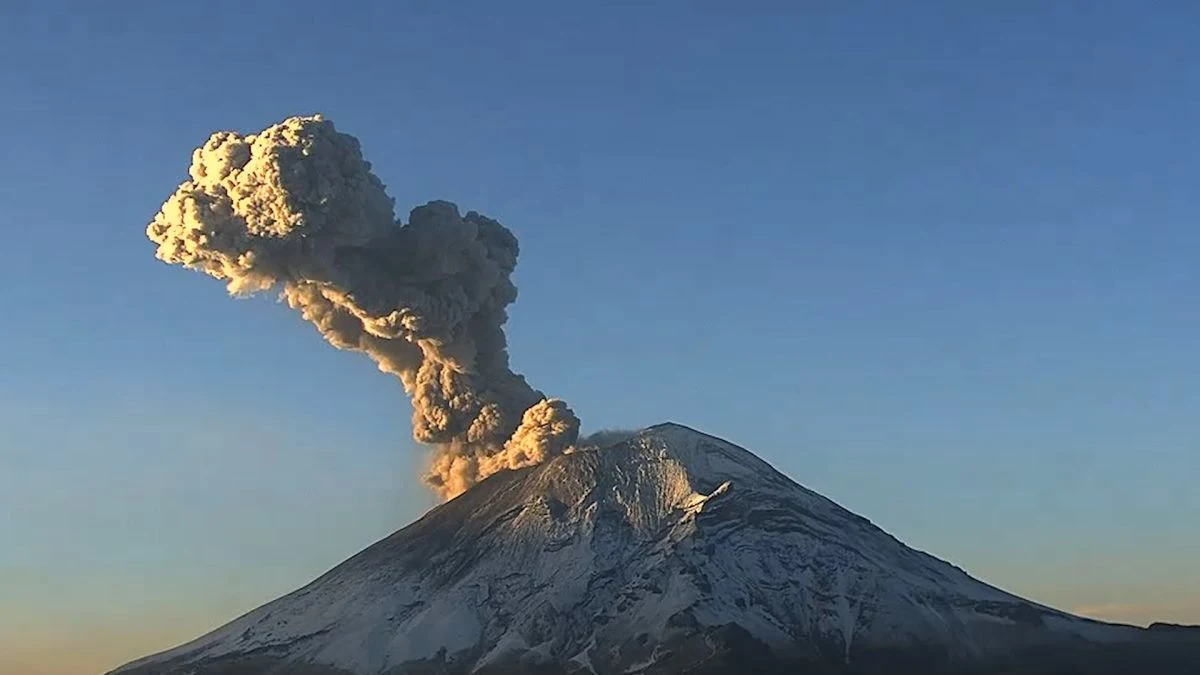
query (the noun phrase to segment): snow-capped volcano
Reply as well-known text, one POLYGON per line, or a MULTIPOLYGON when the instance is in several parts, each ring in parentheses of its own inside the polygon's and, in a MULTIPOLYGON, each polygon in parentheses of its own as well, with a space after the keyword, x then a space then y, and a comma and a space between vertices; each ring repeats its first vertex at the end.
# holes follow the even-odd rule
POLYGON ((300 673, 523 672, 534 667, 562 673, 678 672, 734 654, 736 659, 807 659, 813 663, 864 663, 879 654, 918 654, 963 663, 1048 645, 1135 640, 1144 630, 1081 619, 1022 599, 978 581, 952 565, 908 547, 869 522, 790 480, 748 451, 682 426, 664 423, 608 447, 563 455, 536 467, 496 475, 331 570, 307 586, 263 606, 194 641, 118 669, 122 674, 300 673))

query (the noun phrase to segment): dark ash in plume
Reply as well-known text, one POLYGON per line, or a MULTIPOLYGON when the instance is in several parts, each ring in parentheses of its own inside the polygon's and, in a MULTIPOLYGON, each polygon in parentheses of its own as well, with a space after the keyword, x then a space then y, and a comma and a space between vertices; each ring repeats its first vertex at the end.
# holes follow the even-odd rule
POLYGON ((160 260, 202 271, 226 282, 230 294, 243 295, 275 289, 335 347, 367 353, 382 370, 398 377, 412 399, 414 437, 437 448, 426 481, 443 496, 451 498, 493 472, 535 464, 574 445, 580 422, 563 402, 546 398, 510 369, 505 336, 506 308, 518 295, 510 279, 519 250, 515 236, 498 222, 474 212, 463 215, 450 202, 436 201, 413 209, 406 224, 394 219, 393 202, 362 156, 358 141, 319 116, 290 118, 253 136, 219 131, 193 153, 189 179, 179 186, 146 229, 160 260))

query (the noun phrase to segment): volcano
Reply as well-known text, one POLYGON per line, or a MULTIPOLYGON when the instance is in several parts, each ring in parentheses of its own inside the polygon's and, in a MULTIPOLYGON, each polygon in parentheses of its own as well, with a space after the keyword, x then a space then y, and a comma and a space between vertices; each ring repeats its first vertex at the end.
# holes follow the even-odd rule
POLYGON ((812 673, 1125 672, 1200 673, 1195 629, 1146 629, 1088 620, 1012 595, 926 553, 911 549, 867 520, 791 480, 745 449, 680 425, 662 423, 603 448, 566 453, 538 466, 496 474, 302 587, 188 643, 112 671, 124 675, 368 675, 500 673, 812 673))

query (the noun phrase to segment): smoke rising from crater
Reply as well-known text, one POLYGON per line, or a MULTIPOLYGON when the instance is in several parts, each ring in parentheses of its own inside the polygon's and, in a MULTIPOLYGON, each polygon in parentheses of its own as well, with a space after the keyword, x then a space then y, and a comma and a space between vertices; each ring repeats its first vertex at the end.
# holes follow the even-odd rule
POLYGON ((584 436, 579 437, 575 445, 577 449, 585 450, 589 449, 598 450, 624 441, 636 435, 639 431, 632 429, 611 428, 598 430, 584 436))
POLYGON ((413 209, 406 224, 395 219, 392 200, 363 157, 357 140, 318 115, 290 118, 255 135, 217 132, 193 152, 189 179, 179 186, 146 229, 160 260, 198 270, 224 281, 233 296, 276 290, 335 347, 368 354, 381 370, 399 378, 413 403, 413 437, 436 448, 426 482, 445 498, 453 497, 494 472, 537 464, 574 446, 580 421, 562 401, 547 398, 510 369, 503 324, 517 292, 510 278, 519 256, 516 238, 503 224, 472 211, 462 215, 454 204, 438 200, 413 209))

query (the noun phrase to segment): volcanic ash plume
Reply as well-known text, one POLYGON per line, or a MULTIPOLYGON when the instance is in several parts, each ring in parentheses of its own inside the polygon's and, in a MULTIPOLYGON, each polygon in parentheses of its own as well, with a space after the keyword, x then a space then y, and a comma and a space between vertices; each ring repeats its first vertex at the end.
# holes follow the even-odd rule
POLYGON ((413 209, 406 224, 394 219, 393 202, 362 156, 358 141, 319 116, 290 118, 253 136, 219 131, 193 153, 189 179, 180 185, 146 229, 160 260, 199 270, 226 282, 230 294, 243 295, 275 289, 335 347, 367 353, 382 370, 399 378, 412 400, 414 437, 437 448, 425 482, 446 498, 453 497, 494 472, 536 464, 573 446, 580 422, 563 402, 546 398, 510 369, 505 336, 506 308, 518 293, 510 278, 518 256, 517 238, 500 223, 472 211, 462 216, 450 202, 436 201, 413 209))

